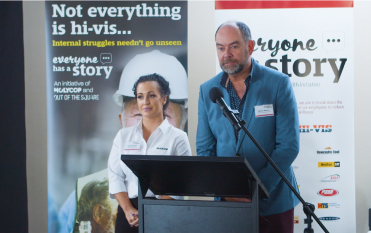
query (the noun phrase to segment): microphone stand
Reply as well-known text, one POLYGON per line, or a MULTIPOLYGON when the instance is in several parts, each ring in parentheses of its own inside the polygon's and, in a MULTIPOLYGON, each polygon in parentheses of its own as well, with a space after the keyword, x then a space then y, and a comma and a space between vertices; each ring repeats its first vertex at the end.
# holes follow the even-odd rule
POLYGON ((231 122, 234 128, 238 129, 242 128, 264 156, 274 168, 299 200, 300 200, 303 205, 303 209, 305 214, 306 214, 307 218, 305 222, 308 226, 309 227, 305 228, 304 233, 312 233, 314 232, 312 228, 311 227, 311 223, 312 221, 311 216, 314 218, 323 230, 324 232, 329 233, 329 232, 319 219, 314 213, 314 205, 305 202, 304 200, 287 179, 274 162, 260 145, 252 135, 247 129, 245 126, 246 122, 244 120, 240 120, 239 117, 235 116, 235 111, 231 111, 232 115, 236 118, 237 122, 234 124, 231 122))

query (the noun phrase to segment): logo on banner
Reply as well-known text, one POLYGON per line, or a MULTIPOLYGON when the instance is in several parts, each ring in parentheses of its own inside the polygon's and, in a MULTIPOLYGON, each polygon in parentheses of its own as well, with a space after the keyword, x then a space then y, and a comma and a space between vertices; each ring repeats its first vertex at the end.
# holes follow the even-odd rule
POLYGON ((323 151, 317 150, 317 154, 339 154, 340 152, 340 150, 332 150, 332 148, 330 147, 326 147, 324 151, 323 149, 323 151))
POLYGON ((318 209, 328 209, 329 207, 328 203, 318 203, 318 209))
POLYGON ((338 161, 336 162, 318 162, 318 167, 340 167, 340 162, 338 161))
POLYGON ((309 133, 313 132, 318 133, 328 133, 332 132, 332 125, 311 125, 313 126, 307 125, 300 125, 299 128, 299 132, 302 133, 309 133))
POLYGON ((294 224, 298 224, 299 222, 299 216, 294 216, 294 224))
POLYGON ((339 194, 339 191, 338 190, 330 189, 323 189, 317 192, 317 194, 321 196, 335 196, 339 194))
POLYGON ((340 220, 340 217, 334 217, 331 216, 327 217, 320 217, 319 219, 322 221, 335 221, 340 220))
POLYGON ((331 207, 340 208, 340 204, 338 203, 329 203, 329 207, 331 207))
POLYGON ((318 203, 318 209, 329 209, 330 207, 333 208, 333 207, 336 208, 340 208, 340 204, 338 203, 318 203))
MULTIPOLYGON (((319 77, 323 76, 321 68, 321 63, 325 63, 328 66, 332 68, 333 73, 335 76, 333 83, 338 83, 345 65, 347 58, 340 58, 339 61, 342 63, 338 67, 336 63, 339 59, 333 58, 314 58, 312 62, 304 58, 297 59, 295 61, 289 58, 288 54, 286 54, 281 57, 281 59, 269 59, 265 61, 265 66, 273 69, 278 70, 279 65, 278 62, 282 63, 282 68, 281 72, 284 73, 290 77, 293 75, 288 72, 288 66, 292 64, 292 69, 295 76, 300 77, 308 77, 311 73, 312 67, 316 67, 312 77, 319 77)), ((259 50, 263 52, 267 51, 270 52, 270 56, 274 58, 278 54, 279 50, 287 51, 292 50, 293 52, 298 51, 297 49, 312 51, 316 50, 318 47, 314 44, 316 43, 314 39, 309 39, 306 43, 297 39, 290 41, 286 39, 281 42, 279 40, 275 41, 268 39, 259 38, 256 42, 254 47, 254 51, 259 50)), ((335 50, 339 48, 339 46, 344 45, 344 40, 339 36, 333 43, 332 40, 333 38, 330 40, 328 36, 332 34, 332 32, 325 32, 324 35, 323 40, 326 41, 326 45, 324 45, 324 49, 328 51, 335 50)), ((300 83, 293 82, 293 87, 299 86, 303 86, 305 87, 309 85, 303 85, 300 83)))
POLYGON ((338 182, 336 181, 340 180, 340 175, 336 174, 334 174, 329 176, 328 176, 320 180, 322 182, 338 182))

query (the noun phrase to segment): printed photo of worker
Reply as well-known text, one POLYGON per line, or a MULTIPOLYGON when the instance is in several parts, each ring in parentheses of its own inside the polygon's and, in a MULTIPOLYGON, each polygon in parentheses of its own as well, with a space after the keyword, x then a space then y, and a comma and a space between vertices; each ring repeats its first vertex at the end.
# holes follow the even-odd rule
POLYGON ((144 1, 130 1, 56 2, 45 2, 46 20, 47 101, 48 179, 48 222, 49 232, 70 233, 74 230, 77 217, 78 203, 76 188, 76 179, 107 169, 107 162, 115 136, 122 127, 132 126, 141 119, 132 89, 134 83, 141 77, 139 71, 149 71, 150 67, 159 67, 155 72, 162 76, 169 82, 172 93, 168 107, 165 114, 170 124, 187 132, 187 115, 188 105, 187 72, 188 64, 187 46, 187 2, 171 1, 158 2, 144 1), (136 13, 128 15, 124 9, 135 9, 136 13), (143 57, 151 58, 150 54, 157 54, 154 59, 146 61, 143 57), (180 73, 170 76, 166 72, 180 73), (165 62, 163 66, 159 65, 161 60, 165 62))

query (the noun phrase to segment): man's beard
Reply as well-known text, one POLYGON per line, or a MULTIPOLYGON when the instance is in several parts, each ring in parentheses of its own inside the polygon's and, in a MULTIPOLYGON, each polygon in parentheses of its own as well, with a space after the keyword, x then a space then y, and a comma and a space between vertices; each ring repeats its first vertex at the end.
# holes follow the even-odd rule
POLYGON ((223 71, 228 74, 236 74, 242 71, 246 63, 245 64, 239 63, 235 65, 227 67, 224 66, 224 64, 229 62, 230 61, 232 60, 227 60, 223 62, 224 63, 220 65, 220 66, 223 71))
MULTIPOLYGON (((223 64, 231 62, 236 62, 236 60, 232 59, 225 59, 222 64, 220 64, 221 69, 226 73, 229 74, 236 74, 242 71, 249 60, 249 56, 247 56, 245 61, 242 63, 237 63, 236 65, 230 66, 228 68, 223 64)), ((248 51, 245 52, 248 53, 248 51)))

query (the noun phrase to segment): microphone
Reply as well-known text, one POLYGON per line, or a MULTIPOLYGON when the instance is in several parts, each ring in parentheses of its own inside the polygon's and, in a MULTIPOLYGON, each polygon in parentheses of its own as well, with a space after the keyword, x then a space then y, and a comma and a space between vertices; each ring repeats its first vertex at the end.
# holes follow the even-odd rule
POLYGON ((224 116, 227 118, 236 130, 241 129, 239 122, 236 117, 235 114, 239 114, 237 110, 232 110, 225 102, 223 98, 224 96, 221 90, 217 87, 213 87, 210 91, 209 93, 209 97, 212 102, 218 104, 222 111, 224 116))

